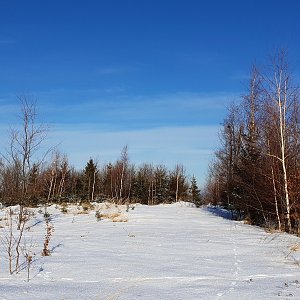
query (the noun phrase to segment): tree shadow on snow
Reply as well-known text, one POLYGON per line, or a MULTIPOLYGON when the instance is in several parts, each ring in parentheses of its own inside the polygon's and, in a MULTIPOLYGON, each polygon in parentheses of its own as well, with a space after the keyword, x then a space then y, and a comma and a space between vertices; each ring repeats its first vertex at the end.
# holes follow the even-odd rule
POLYGON ((207 206, 203 208, 205 209, 203 210, 207 211, 212 214, 219 217, 229 220, 236 220, 237 217, 235 213, 231 211, 230 211, 218 206, 207 206))

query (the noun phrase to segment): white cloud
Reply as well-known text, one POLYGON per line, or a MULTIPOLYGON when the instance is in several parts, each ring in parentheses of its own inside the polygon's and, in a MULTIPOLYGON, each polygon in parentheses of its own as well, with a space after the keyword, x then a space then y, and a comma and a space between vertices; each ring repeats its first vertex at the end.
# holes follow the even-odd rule
POLYGON ((225 116, 226 108, 235 96, 230 94, 214 94, 214 95, 194 93, 178 93, 162 95, 138 96, 131 97, 124 95, 105 95, 98 92, 88 94, 84 97, 72 103, 65 103, 63 100, 55 105, 51 104, 51 101, 44 102, 39 108, 45 117, 52 122, 51 119, 57 122, 74 122, 86 123, 86 122, 99 124, 100 123, 111 128, 148 128, 182 124, 180 125, 212 124, 221 122, 225 116))
POLYGON ((128 145, 130 157, 133 163, 139 164, 146 162, 157 164, 163 163, 171 168, 177 163, 182 163, 187 169, 187 173, 191 175, 195 174, 201 184, 203 184, 207 169, 208 161, 212 159, 212 155, 218 144, 218 136, 219 126, 203 126, 181 127, 165 127, 152 129, 138 130, 112 131, 107 131, 92 129, 89 127, 83 128, 75 124, 71 126, 65 126, 61 125, 54 130, 50 137, 49 143, 54 144, 61 143, 61 151, 67 153, 72 164, 79 168, 83 168, 85 164, 90 157, 97 158, 102 163, 106 163, 117 159, 123 146, 128 145))
MULTIPOLYGON (((129 153, 133 162, 138 164, 143 162, 164 163, 170 167, 180 162, 185 165, 189 174, 195 174, 201 183, 203 183, 208 164, 218 144, 218 137, 219 125, 226 112, 226 106, 232 99, 233 95, 219 94, 209 95, 193 93, 180 93, 161 95, 133 97, 105 98, 97 95, 98 91, 92 91, 90 95, 94 100, 87 101, 63 102, 54 104, 50 101, 38 103, 38 116, 47 123, 51 123, 50 130, 49 146, 60 144, 61 151, 68 155, 71 163, 78 167, 82 168, 90 157, 98 158, 102 162, 115 161, 118 157, 123 146, 127 144, 129 148, 129 153)), ((18 105, 1 105, 3 119, 1 118, 0 125, 7 126, 16 121, 16 114, 19 110, 18 105)), ((1 139, 0 148, 4 148, 6 139, 1 139)))

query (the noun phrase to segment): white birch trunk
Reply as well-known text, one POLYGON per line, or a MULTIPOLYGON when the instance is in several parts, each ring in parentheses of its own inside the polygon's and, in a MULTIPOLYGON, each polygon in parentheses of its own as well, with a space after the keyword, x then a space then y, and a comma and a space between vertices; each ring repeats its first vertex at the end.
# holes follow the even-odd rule
POLYGON ((286 215, 288 230, 290 232, 292 231, 290 213, 290 202, 289 198, 288 179, 287 173, 286 156, 286 103, 287 105, 286 91, 287 85, 285 80, 284 85, 284 99, 282 99, 281 82, 281 75, 280 73, 279 83, 276 79, 277 89, 277 100, 279 111, 280 142, 281 152, 281 159, 280 159, 282 167, 284 184, 285 201, 286 209, 286 215))

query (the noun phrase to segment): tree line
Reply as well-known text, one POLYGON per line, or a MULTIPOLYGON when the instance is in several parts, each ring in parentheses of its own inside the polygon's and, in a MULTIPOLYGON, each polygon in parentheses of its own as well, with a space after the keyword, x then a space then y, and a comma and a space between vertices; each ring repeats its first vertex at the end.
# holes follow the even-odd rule
POLYGON ((41 155, 40 147, 46 137, 47 128, 37 122, 36 103, 28 100, 26 96, 19 97, 21 105, 21 126, 17 129, 11 129, 7 150, 3 152, 0 162, 0 201, 6 205, 20 204, 21 210, 23 206, 62 201, 112 201, 119 204, 138 202, 144 204, 151 205, 181 201, 191 201, 197 205, 201 205, 201 197, 195 176, 190 180, 186 174, 183 166, 178 164, 171 170, 164 165, 154 165, 150 163, 145 163, 138 167, 130 163, 127 146, 124 147, 119 158, 114 162, 103 165, 91 158, 87 162, 84 170, 79 170, 70 165, 67 155, 62 155, 58 150, 49 149, 39 160, 37 154, 41 155))
POLYGON ((300 218, 300 145, 299 90, 296 85, 293 75, 288 66, 286 53, 282 50, 271 58, 268 66, 260 69, 256 66, 252 67, 251 77, 246 95, 242 97, 241 103, 231 105, 224 121, 220 135, 221 147, 216 151, 214 160, 211 165, 206 187, 206 201, 221 205, 236 212, 240 216, 254 224, 271 227, 281 230, 298 233, 300 218))

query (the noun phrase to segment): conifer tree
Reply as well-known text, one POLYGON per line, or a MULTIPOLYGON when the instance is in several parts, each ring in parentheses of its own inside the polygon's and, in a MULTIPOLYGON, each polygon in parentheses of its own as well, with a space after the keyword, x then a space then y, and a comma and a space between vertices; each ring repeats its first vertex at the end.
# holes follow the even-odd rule
POLYGON ((191 180, 190 192, 192 204, 193 203, 197 206, 195 207, 200 207, 202 204, 202 199, 200 191, 197 184, 196 178, 193 176, 191 180))
POLYGON ((94 159, 90 159, 85 168, 85 173, 84 171, 85 177, 85 188, 86 196, 88 200, 92 201, 94 200, 95 188, 96 180, 98 171, 97 166, 97 164, 92 160, 94 159))

